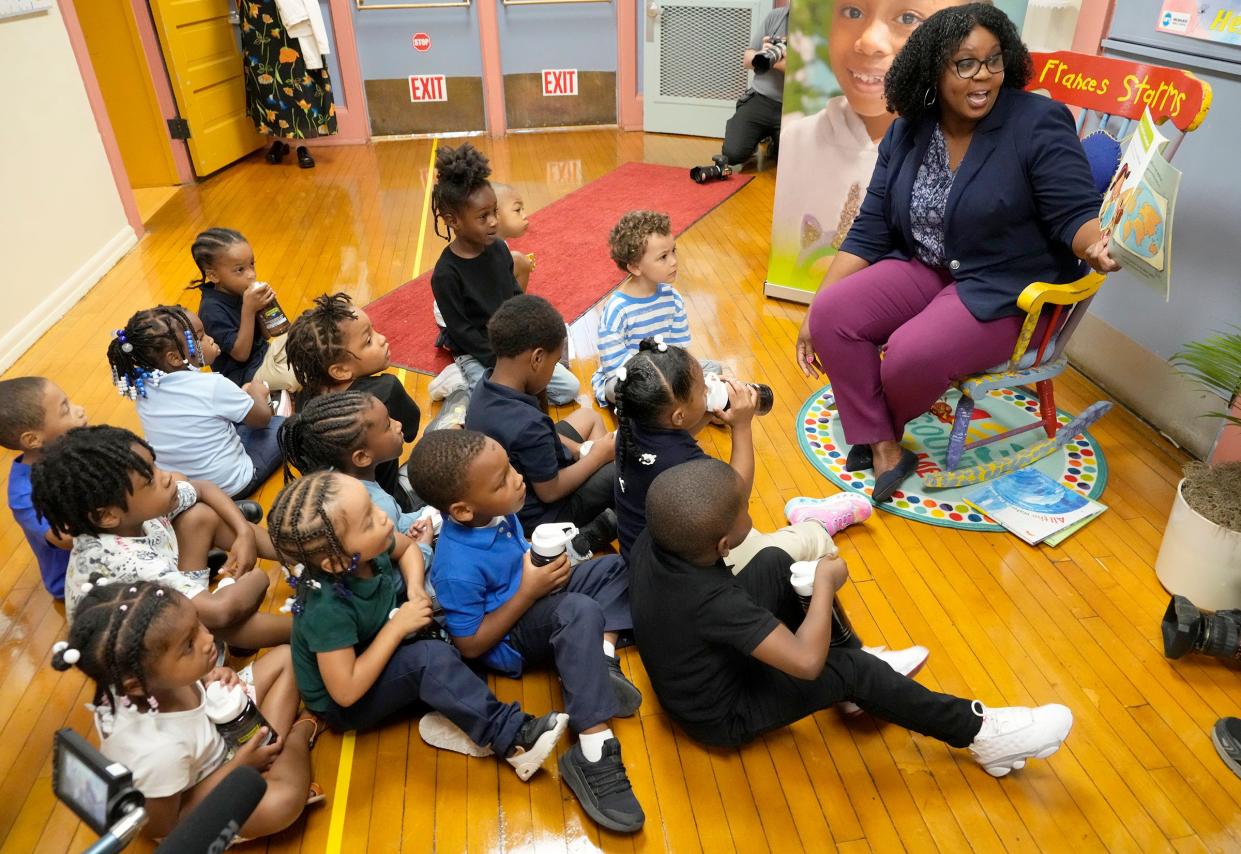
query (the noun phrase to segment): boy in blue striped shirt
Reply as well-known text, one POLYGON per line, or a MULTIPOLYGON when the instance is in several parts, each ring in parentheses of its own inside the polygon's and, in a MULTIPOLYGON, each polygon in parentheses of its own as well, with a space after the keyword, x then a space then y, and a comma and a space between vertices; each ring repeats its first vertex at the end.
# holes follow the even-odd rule
MULTIPOLYGON (((661 336, 664 343, 690 349, 690 333, 683 297, 670 283, 675 280, 677 272, 676 245, 667 214, 646 210, 626 212, 608 236, 611 255, 618 267, 630 275, 603 307, 598 333, 599 368, 592 377, 592 388, 598 402, 603 406, 614 402, 615 373, 637 350, 642 339, 661 336)), ((722 373, 717 362, 702 360, 704 373, 722 373)))

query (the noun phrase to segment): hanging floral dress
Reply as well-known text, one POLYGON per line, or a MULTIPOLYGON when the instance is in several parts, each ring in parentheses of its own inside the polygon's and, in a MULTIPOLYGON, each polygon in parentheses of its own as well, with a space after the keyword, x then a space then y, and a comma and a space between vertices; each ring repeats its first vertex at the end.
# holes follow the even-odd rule
POLYGON ((241 19, 241 33, 248 112, 259 132, 282 138, 305 139, 337 133, 337 120, 328 68, 307 69, 297 38, 287 35, 278 14, 275 0, 242 0, 238 3, 241 19))

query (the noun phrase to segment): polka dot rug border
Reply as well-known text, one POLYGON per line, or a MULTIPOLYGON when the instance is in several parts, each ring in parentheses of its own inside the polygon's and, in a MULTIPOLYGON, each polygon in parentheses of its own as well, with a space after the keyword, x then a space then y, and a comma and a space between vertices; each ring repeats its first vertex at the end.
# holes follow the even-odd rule
MULTIPOLYGON (((921 476, 943 468, 951 427, 951 415, 945 421, 928 412, 908 424, 902 444, 919 455, 918 474, 896 491, 892 501, 877 506, 887 512, 916 521, 965 530, 999 532, 1006 530, 964 502, 963 495, 978 487, 977 483, 958 488, 927 490, 920 488, 921 476)), ((810 396, 800 410, 797 421, 799 446, 814 467, 840 489, 869 495, 875 483, 870 470, 850 473, 843 470, 848 450, 829 383, 810 396)), ((1095 500, 1105 489, 1109 469, 1101 447, 1087 431, 1033 466, 1067 487, 1095 500)), ((976 405, 970 432, 971 439, 1006 431, 1038 418, 1038 398, 1022 389, 996 389, 976 405)), ((959 469, 1006 457, 1046 437, 1041 429, 965 452, 959 469)), ((953 389, 943 398, 954 409, 960 393, 953 389)), ((1068 424, 1072 416, 1058 409, 1059 423, 1068 424)))

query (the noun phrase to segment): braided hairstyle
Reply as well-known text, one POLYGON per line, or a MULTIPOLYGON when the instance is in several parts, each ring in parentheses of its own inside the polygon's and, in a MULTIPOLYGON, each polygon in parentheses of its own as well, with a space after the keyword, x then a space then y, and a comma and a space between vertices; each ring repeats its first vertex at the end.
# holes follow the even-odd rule
POLYGON ((309 401, 302 410, 285 420, 278 430, 277 440, 284 459, 284 479, 287 484, 293 477, 291 468, 296 468, 302 475, 321 470, 344 468, 353 452, 360 447, 366 431, 364 415, 377 400, 372 394, 358 391, 346 391, 319 396, 309 401))
POLYGON ((308 401, 325 393, 335 382, 328 372, 329 367, 342 361, 349 355, 341 328, 342 323, 356 317, 351 297, 345 292, 316 296, 313 305, 293 322, 287 334, 286 353, 289 365, 302 389, 294 395, 295 403, 299 409, 308 401))
POLYGON ((652 337, 640 341, 639 351, 623 365, 624 371, 615 386, 615 409, 618 425, 616 448, 618 471, 625 472, 631 453, 637 453, 632 424, 636 422, 644 427, 656 427, 669 408, 688 400, 693 392, 696 362, 685 349, 663 343, 652 337))
POLYGON ((75 665, 95 682, 94 704, 116 706, 116 694, 127 680, 134 680, 141 686, 148 712, 155 708, 149 696, 146 667, 152 657, 159 655, 166 648, 158 634, 159 624, 181 604, 189 604, 178 593, 157 583, 144 581, 118 582, 94 572, 87 584, 82 585, 83 595, 78 604, 66 640, 54 645, 51 663, 57 671, 66 671, 75 665))
POLYGON ((333 524, 330 511, 338 491, 339 479, 347 476, 334 472, 321 471, 312 473, 286 484, 276 498, 268 514, 268 529, 277 557, 290 572, 288 580, 295 592, 291 609, 295 617, 302 613, 309 590, 330 583, 338 597, 347 598, 351 593, 338 576, 325 572, 320 565, 322 558, 329 557, 348 564, 350 560, 333 524))
POLYGON ((186 309, 180 306, 161 305, 134 313, 123 329, 117 329, 107 348, 107 356, 114 384, 120 394, 134 400, 138 397, 147 397, 147 385, 157 386, 164 373, 160 367, 164 354, 172 349, 180 353, 187 366, 202 367, 202 355, 195 338, 186 309))
POLYGON ((132 473, 149 482, 154 476, 156 467, 137 451, 144 448, 154 460, 154 452, 149 444, 129 430, 106 425, 74 428, 48 446, 44 457, 31 468, 32 504, 54 533, 70 536, 102 533, 95 521, 95 514, 104 507, 118 507, 126 511, 129 497, 133 490, 132 473))
POLYGON ((487 158, 468 142, 456 148, 446 146, 438 149, 436 156, 436 179, 432 190, 431 203, 436 235, 448 241, 453 237, 446 219, 446 214, 457 214, 463 209, 470 196, 484 187, 489 186, 488 177, 492 172, 487 158), (444 233, 439 230, 443 221, 444 233))
POLYGON ((215 227, 207 230, 197 235, 191 247, 191 254, 195 264, 199 271, 200 277, 191 281, 190 287, 200 289, 208 285, 207 267, 215 263, 223 251, 236 244, 249 242, 240 232, 232 229, 215 227))

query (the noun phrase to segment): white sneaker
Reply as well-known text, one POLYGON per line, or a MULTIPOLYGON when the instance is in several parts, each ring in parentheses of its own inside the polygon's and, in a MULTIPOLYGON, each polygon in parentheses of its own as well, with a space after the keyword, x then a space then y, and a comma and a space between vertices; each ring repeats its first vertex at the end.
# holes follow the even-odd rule
POLYGON ((492 749, 476 743, 463 731, 442 714, 436 711, 432 711, 423 715, 419 721, 419 734, 428 745, 440 749, 444 749, 474 757, 485 757, 493 754, 492 749))
POLYGON ((431 400, 436 401, 444 399, 456 390, 466 388, 466 381, 459 367, 454 361, 444 369, 429 383, 428 390, 431 400))
MULTIPOLYGON (((899 674, 912 678, 921 670, 929 657, 929 649, 916 645, 902 650, 888 650, 886 646, 870 647, 863 647, 861 650, 887 663, 899 674)), ((863 710, 857 705, 850 701, 844 701, 836 705, 842 713, 851 716, 855 716, 861 714, 863 710)))
POLYGON ((1014 770, 1023 768, 1029 758, 1043 759, 1050 756, 1058 750, 1072 727, 1073 719, 1071 710, 1061 704, 1050 704, 1032 708, 1028 707, 987 708, 975 700, 974 712, 983 718, 982 726, 969 748, 975 760, 992 776, 1001 777, 1014 770))

